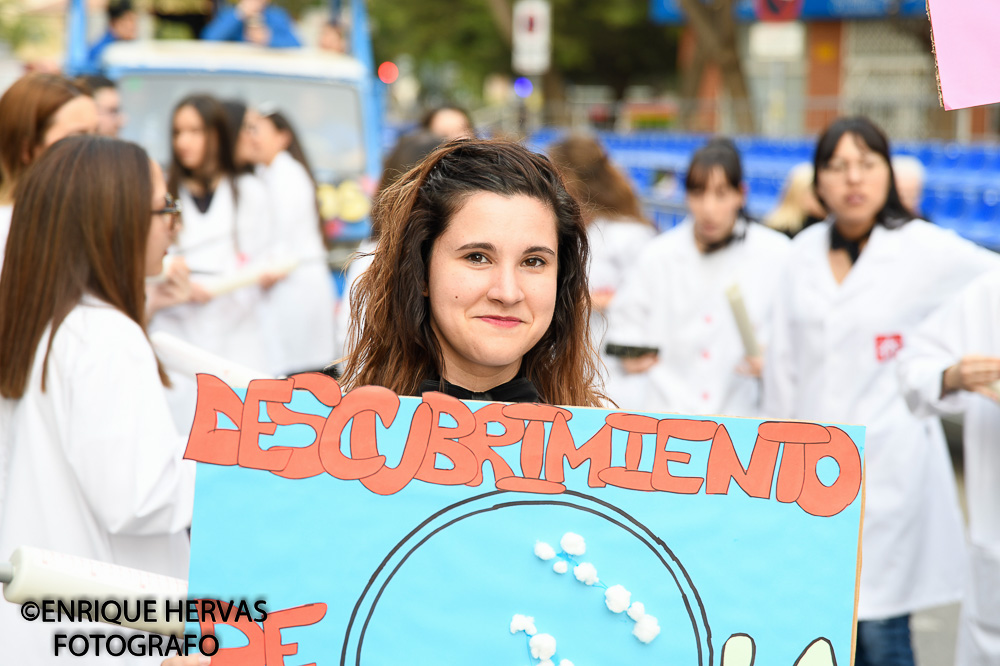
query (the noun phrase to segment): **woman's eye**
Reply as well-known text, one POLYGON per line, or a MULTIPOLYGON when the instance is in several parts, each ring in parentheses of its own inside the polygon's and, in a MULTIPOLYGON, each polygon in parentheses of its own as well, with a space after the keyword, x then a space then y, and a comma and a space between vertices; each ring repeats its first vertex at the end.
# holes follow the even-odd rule
POLYGON ((547 263, 543 258, 539 257, 529 257, 524 262, 528 267, 533 268, 539 268, 544 267, 547 263))
POLYGON ((475 264, 482 264, 487 262, 486 256, 481 253, 473 253, 466 256, 466 259, 475 264))

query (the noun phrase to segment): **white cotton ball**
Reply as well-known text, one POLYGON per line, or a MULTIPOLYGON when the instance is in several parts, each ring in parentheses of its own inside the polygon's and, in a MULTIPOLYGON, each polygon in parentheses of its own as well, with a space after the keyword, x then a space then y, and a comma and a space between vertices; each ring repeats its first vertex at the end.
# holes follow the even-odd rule
POLYGON ((583 555, 586 550, 586 545, 583 537, 575 533, 568 532, 563 535, 560 541, 560 545, 563 551, 571 555, 583 555))
POLYGON ((632 632, 641 642, 648 644, 659 635, 661 630, 657 620, 653 615, 644 615, 637 620, 632 632))
POLYGON ((547 659, 540 662, 539 662, 538 666, 555 666, 553 662, 549 659, 547 659))
POLYGON ((545 561, 553 559, 556 555, 554 548, 546 542, 536 541, 534 548, 534 554, 540 559, 545 561))
POLYGON ((605 591, 606 605, 613 613, 622 613, 628 609, 631 599, 631 593, 621 585, 615 585, 610 587, 605 591))
POLYGON ((632 620, 637 621, 645 615, 645 610, 643 602, 634 602, 630 607, 627 612, 628 615, 632 620))
POLYGON ((596 569, 593 564, 585 562, 574 567, 573 571, 576 578, 581 582, 589 586, 593 585, 599 581, 596 569))
POLYGON ((559 666, 574 666, 574 665, 571 661, 567 659, 564 659, 559 662, 559 666))
POLYGON ((556 640, 552 635, 546 634, 537 634, 530 639, 529 646, 532 657, 541 660, 548 660, 556 653, 556 640))
POLYGON ((568 569, 568 563, 564 560, 559 560, 553 564, 553 570, 558 574, 563 574, 567 573, 568 569))
POLYGON ((535 626, 533 617, 519 614, 515 614, 511 621, 510 630, 513 635, 519 631, 523 631, 530 636, 534 635, 537 631, 535 626))

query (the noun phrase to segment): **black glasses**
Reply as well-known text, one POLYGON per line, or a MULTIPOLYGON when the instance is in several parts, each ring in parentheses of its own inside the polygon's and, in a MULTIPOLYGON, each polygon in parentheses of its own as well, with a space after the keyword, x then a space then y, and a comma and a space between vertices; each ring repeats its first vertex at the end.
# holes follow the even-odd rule
POLYGON ((164 207, 160 209, 151 211, 153 215, 170 215, 175 217, 180 215, 182 211, 180 202, 169 193, 164 195, 164 207))

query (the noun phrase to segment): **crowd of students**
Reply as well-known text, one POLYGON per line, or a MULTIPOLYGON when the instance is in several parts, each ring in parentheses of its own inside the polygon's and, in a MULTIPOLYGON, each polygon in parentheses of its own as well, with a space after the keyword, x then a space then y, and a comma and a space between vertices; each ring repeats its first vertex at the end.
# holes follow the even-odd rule
MULTIPOLYGON (((898 192, 887 137, 866 118, 843 118, 832 123, 818 139, 813 164, 793 174, 789 190, 795 201, 770 219, 795 240, 747 219, 739 155, 731 141, 718 138, 694 153, 685 178, 689 218, 651 241, 637 237, 624 252, 627 267, 598 330, 604 350, 618 355, 608 366, 636 379, 621 392, 612 381, 609 394, 623 408, 696 414, 727 414, 866 425, 866 496, 855 664, 913 664, 909 619, 913 611, 964 599, 957 664, 1000 664, 1000 637, 995 622, 1000 604, 1000 552, 997 485, 990 482, 1000 470, 988 443, 1000 433, 1000 396, 991 385, 1000 378, 1000 361, 994 339, 1000 308, 1000 256, 918 218, 913 196, 905 205, 898 192), (930 412, 969 408, 967 475, 972 555, 968 568, 956 486, 940 423, 930 412), (737 288, 759 347, 748 350, 729 298, 737 288)), ((594 224, 589 229, 598 246, 607 232, 594 224)), ((595 293, 594 302, 608 303, 608 293, 595 293)), ((565 143, 552 147, 557 158, 565 153, 565 143)))
MULTIPOLYGON (((866 499, 856 664, 911 664, 909 613, 962 598, 966 569, 957 495, 936 411, 969 408, 968 479, 974 578, 963 609, 959 664, 997 663, 1000 561, 994 477, 1000 464, 989 445, 1000 423, 994 382, 1000 378, 996 330, 1000 325, 1000 257, 920 219, 899 198, 886 136, 866 118, 840 118, 820 136, 810 174, 814 221, 792 239, 747 217, 740 153, 727 139, 714 139, 692 156, 685 181, 689 218, 659 236, 644 216, 626 180, 593 139, 573 136, 550 148, 552 160, 509 141, 472 139, 468 122, 449 142, 429 115, 425 130, 397 149, 372 211, 373 234, 349 277, 342 336, 335 333, 333 294, 309 164, 286 117, 273 108, 254 109, 196 94, 179 101, 170 117, 171 157, 165 175, 139 146, 95 135, 99 115, 91 91, 56 75, 28 75, 0 97, 0 198, 5 254, 0 280, 0 555, 26 544, 185 577, 194 472, 180 458, 195 406, 192 379, 161 366, 147 334, 164 331, 270 376, 315 370, 339 360, 344 389, 376 384, 408 396, 436 389, 464 399, 617 407, 629 410, 859 423, 866 426, 866 499), (223 287, 240 271, 257 277, 239 289, 223 287), (738 325, 734 303, 741 302, 746 321, 738 325)), ((0 604, 4 653, 19 663, 40 663, 51 627, 24 624, 12 604, 0 604)), ((462 125, 454 112, 441 125, 462 125)))

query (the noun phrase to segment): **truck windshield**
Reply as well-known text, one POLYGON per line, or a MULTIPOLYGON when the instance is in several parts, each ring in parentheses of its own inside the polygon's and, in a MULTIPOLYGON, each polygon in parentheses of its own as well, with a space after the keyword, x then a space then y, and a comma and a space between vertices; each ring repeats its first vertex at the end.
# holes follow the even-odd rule
POLYGON ((170 154, 170 119, 173 108, 184 96, 195 93, 208 93, 220 100, 241 100, 253 108, 264 103, 284 113, 292 122, 319 182, 335 182, 364 173, 365 165, 360 103, 356 88, 344 83, 233 73, 209 73, 140 71, 124 74, 119 80, 122 110, 129 116, 121 136, 145 147, 153 159, 166 165, 170 154))

